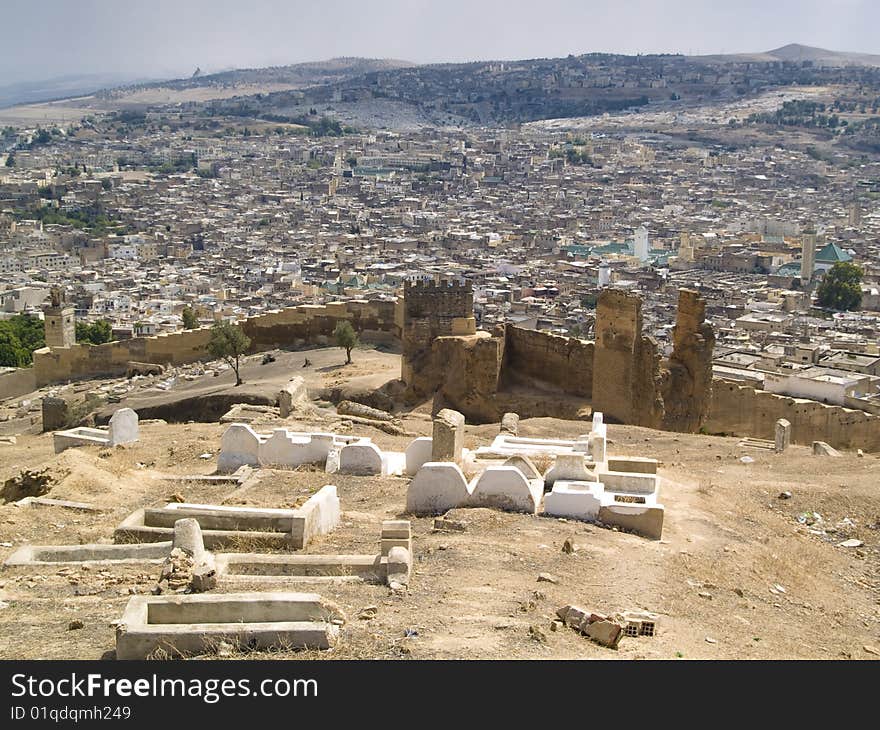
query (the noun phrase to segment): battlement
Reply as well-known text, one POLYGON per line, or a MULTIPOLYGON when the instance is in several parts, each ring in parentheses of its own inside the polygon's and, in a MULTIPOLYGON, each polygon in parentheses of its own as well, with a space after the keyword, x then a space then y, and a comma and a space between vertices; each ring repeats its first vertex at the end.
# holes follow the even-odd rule
POLYGON ((473 289, 471 281, 464 279, 417 279, 404 282, 404 290, 405 294, 431 293, 456 291, 468 292, 472 292, 473 289))

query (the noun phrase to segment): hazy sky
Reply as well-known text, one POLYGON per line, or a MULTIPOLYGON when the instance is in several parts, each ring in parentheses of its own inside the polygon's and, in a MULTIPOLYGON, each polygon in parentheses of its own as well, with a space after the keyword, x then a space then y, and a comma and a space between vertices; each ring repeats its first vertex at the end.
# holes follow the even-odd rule
POLYGON ((189 75, 198 65, 206 72, 228 68, 278 65, 345 55, 395 58, 424 62, 547 57, 596 51, 631 53, 671 52, 702 53, 763 51, 793 42, 839 50, 880 53, 880 0, 469 0, 0 0, 0 84, 80 73, 118 73, 157 77, 189 75))

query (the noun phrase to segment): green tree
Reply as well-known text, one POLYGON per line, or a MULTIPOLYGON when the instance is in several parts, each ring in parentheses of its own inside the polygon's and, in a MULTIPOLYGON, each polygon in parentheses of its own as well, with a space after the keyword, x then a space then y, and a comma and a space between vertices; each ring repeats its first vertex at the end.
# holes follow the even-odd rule
POLYGON ((353 348, 357 346, 359 342, 357 334, 349 321, 345 320, 338 323, 333 333, 337 346, 346 350, 346 364, 352 363, 351 356, 351 352, 353 348))
POLYGON ((861 304, 861 291, 860 284, 863 273, 861 268, 851 262, 838 262, 827 272, 817 291, 817 303, 821 306, 843 311, 856 310, 861 304))
POLYGON ((21 367, 25 365, 24 358, 26 352, 20 340, 7 322, 0 322, 0 366, 13 367, 21 367))
POLYGON ((185 329, 195 329, 199 327, 199 322, 193 309, 189 307, 185 307, 182 312, 183 325, 185 329))
POLYGON ((83 322, 76 322, 75 328, 76 332, 76 341, 83 342, 95 345, 103 344, 112 340, 112 329, 108 321, 102 319, 90 324, 83 322))
POLYGON ((211 335, 207 348, 212 357, 222 359, 233 368, 236 378, 236 386, 241 385, 243 382, 240 376, 240 358, 251 345, 251 341, 239 326, 228 322, 218 322, 212 327, 211 335))

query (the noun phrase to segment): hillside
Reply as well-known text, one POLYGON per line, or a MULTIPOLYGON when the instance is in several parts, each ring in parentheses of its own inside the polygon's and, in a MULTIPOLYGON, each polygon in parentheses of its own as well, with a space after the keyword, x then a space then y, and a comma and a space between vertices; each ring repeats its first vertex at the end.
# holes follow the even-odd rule
MULTIPOLYGON (((409 591, 391 594, 384 586, 349 583, 320 584, 315 590, 342 606, 348 619, 340 645, 330 653, 309 652, 311 658, 835 658, 876 659, 880 640, 877 488, 880 460, 849 454, 833 459, 812 456, 808 447, 791 447, 781 455, 738 447, 736 439, 669 433, 612 424, 609 431, 611 453, 649 456, 661 460, 661 499, 667 509, 663 540, 654 541, 584 523, 483 509, 454 509, 449 518, 465 522, 465 532, 433 532, 431 518, 413 519, 415 563, 409 591), (604 648, 565 628, 550 628, 557 608, 571 603, 599 611, 648 610, 659 614, 657 637, 624 639, 617 651, 604 648), (848 537, 865 542, 861 548, 837 546, 848 537), (562 551, 567 538, 577 547, 570 555, 562 551)), ((214 460, 200 459, 202 453, 216 454, 224 427, 218 424, 144 424, 140 442, 112 450, 78 449, 54 456, 51 434, 20 437, 16 445, 1 445, 0 483, 25 468, 47 468, 53 482, 48 497, 89 502, 105 510, 101 513, 0 505, 4 534, 0 560, 24 543, 65 544, 106 540, 120 521, 138 507, 162 505, 167 499, 274 507, 292 506, 327 482, 338 486, 344 513, 342 527, 309 547, 308 553, 358 553, 374 550, 381 520, 402 517, 408 480, 397 477, 353 477, 310 470, 261 470, 252 486, 196 483, 182 475, 212 472, 214 460)), ((157 581, 159 565, 82 566, 6 567, 0 577, 0 659, 113 657, 114 634, 111 628, 132 593, 148 593, 157 581), (72 621, 82 621, 82 628, 69 630, 72 621)), ((528 418, 520 422, 520 435, 570 438, 583 431, 583 422, 528 418)), ((352 432, 371 436, 380 447, 402 449, 410 440, 356 425, 352 432)), ((489 443, 498 425, 467 428, 465 447, 489 443)), ((430 434, 428 416, 412 414, 403 419, 408 432, 430 434)), ((285 423, 290 428, 324 431, 329 424, 318 417, 285 423)))
POLYGON ((707 63, 741 63, 745 62, 756 63, 788 62, 797 63, 808 61, 817 66, 826 66, 835 67, 853 65, 870 66, 875 67, 880 65, 880 55, 835 51, 793 43, 766 52, 754 53, 725 54, 694 56, 688 57, 695 61, 707 63))

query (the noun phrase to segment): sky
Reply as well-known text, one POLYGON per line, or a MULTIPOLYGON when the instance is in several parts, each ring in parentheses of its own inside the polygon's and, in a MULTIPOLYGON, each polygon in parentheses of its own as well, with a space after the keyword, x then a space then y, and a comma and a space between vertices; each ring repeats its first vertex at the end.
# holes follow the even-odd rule
POLYGON ((835 50, 880 54, 880 0, 537 0, 201 0, 0 0, 0 86, 76 74, 116 74, 146 78, 188 77, 198 66, 206 73, 225 69, 279 65, 344 56, 392 58, 424 63, 551 57, 592 52, 709 54, 764 51, 794 42, 835 50))

